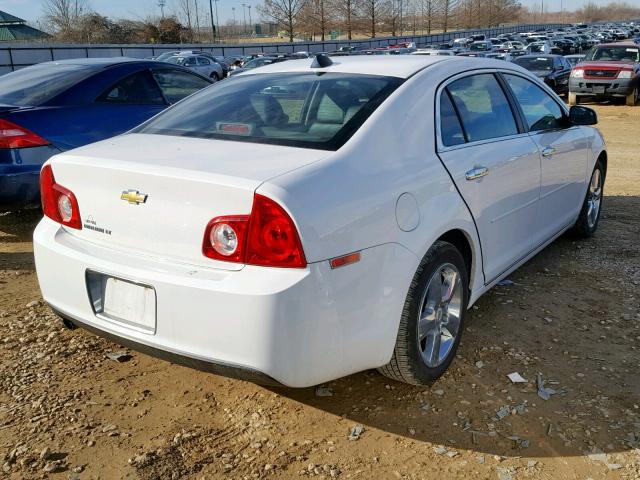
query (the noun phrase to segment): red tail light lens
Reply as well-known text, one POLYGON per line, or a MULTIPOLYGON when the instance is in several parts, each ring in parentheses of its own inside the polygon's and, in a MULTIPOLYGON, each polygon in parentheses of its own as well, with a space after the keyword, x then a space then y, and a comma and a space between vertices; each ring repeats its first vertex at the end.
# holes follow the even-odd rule
POLYGON ((251 215, 247 216, 228 216, 213 218, 206 227, 203 244, 203 255, 218 260, 266 266, 296 268, 306 268, 306 261, 300 239, 296 227, 291 218, 283 208, 274 201, 261 195, 255 194, 251 215))
POLYGON ((75 196, 71 191, 56 183, 51 166, 46 164, 41 170, 40 179, 41 198, 43 211, 46 216, 59 223, 74 229, 82 229, 78 204, 75 196))
POLYGON ((249 227, 247 247, 246 263, 258 265, 299 268, 305 268, 306 261, 300 240, 294 223, 284 209, 274 201, 261 195, 255 194, 249 227))
POLYGON ((25 128, 15 124, 7 120, 0 119, 0 148, 22 148, 48 145, 50 142, 25 128))

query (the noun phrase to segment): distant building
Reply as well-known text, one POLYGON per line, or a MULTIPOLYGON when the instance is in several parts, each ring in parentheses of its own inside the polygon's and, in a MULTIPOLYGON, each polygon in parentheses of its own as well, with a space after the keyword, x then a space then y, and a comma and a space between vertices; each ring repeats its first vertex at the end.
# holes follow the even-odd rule
POLYGON ((25 20, 14 16, 3 11, 0 11, 0 42, 23 42, 43 40, 49 37, 47 33, 31 27, 27 25, 25 20))

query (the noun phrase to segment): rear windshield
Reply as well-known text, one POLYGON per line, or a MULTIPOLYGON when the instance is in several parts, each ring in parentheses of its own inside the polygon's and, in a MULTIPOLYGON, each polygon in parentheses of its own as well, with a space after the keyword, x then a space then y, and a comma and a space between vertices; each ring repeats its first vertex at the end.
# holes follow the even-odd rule
POLYGON ((41 105, 88 76, 95 72, 95 68, 84 65, 67 65, 43 64, 29 67, 0 76, 0 103, 9 105, 26 106, 36 106, 41 105))
POLYGON ((158 134, 273 144, 316 149, 337 150, 351 137, 377 107, 402 83, 401 78, 338 73, 309 73, 262 74, 239 76, 216 84, 189 97, 135 130, 139 133, 158 134))
POLYGON ((586 60, 590 61, 594 60, 607 61, 637 62, 640 61, 639 53, 640 49, 636 47, 624 46, 616 47, 618 46, 613 46, 609 47, 597 47, 591 50, 586 56, 586 60))
POLYGON ((526 58, 521 57, 514 60, 513 62, 519 65, 528 70, 533 71, 549 71, 553 70, 553 59, 548 57, 526 58))

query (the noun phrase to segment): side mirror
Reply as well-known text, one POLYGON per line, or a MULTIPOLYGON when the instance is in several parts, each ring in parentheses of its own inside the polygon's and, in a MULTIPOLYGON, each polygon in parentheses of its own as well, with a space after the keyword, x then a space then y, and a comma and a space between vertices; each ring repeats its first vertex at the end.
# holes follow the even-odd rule
POLYGON ((592 109, 587 107, 581 106, 571 106, 569 113, 569 118, 571 125, 594 125, 598 123, 597 116, 596 112, 592 109))

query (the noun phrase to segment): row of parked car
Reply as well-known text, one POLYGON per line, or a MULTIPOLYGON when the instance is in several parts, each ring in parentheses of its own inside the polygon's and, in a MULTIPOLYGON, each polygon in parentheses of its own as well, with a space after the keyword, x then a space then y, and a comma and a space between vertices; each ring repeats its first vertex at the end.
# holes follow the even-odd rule
MULTIPOLYGON (((218 80, 270 64, 313 56, 308 52, 281 54, 257 53, 242 56, 222 57, 205 52, 189 51, 171 51, 152 59, 128 59, 124 58, 67 60, 39 64, 0 77, 0 211, 33 206, 39 203, 39 174, 41 165, 55 154, 123 133, 144 122, 174 103, 218 80)), ((548 53, 539 53, 511 56, 509 52, 483 51, 471 47, 487 40, 472 38, 465 51, 443 45, 418 48, 414 43, 405 43, 377 49, 362 49, 356 46, 345 46, 327 54, 334 57, 360 55, 458 55, 509 60, 534 73, 560 95, 567 95, 569 104, 577 104, 583 96, 623 96, 628 106, 637 103, 640 60, 638 44, 626 42, 596 44, 586 54, 565 56, 548 53)), ((515 47, 516 35, 505 35, 498 38, 515 47)), ((590 32, 596 28, 604 35, 608 30, 589 26, 590 32)), ((636 32, 635 28, 622 33, 628 35, 636 32)), ((540 38, 541 34, 527 36, 540 38)))

